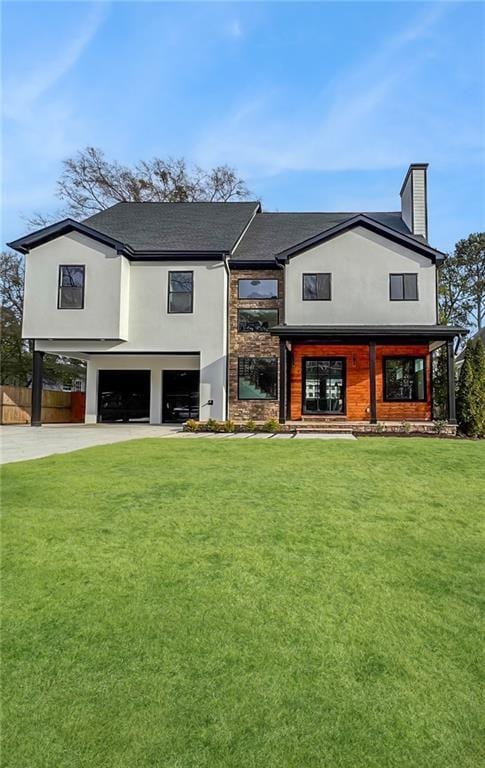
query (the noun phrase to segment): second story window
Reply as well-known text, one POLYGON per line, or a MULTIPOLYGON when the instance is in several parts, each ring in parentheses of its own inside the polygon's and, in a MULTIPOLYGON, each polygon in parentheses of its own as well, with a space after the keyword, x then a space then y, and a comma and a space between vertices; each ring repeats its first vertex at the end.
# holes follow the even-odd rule
POLYGON ((390 275, 390 300, 395 301, 414 301, 418 300, 418 278, 417 273, 395 273, 390 275))
POLYGON ((193 313, 193 271, 170 271, 168 283, 168 313, 193 313))
POLYGON ((238 282, 238 295, 239 299, 252 299, 250 300, 274 299, 278 299, 278 281, 273 279, 240 279, 238 282))
POLYGON ((331 301, 331 273, 314 273, 312 274, 303 274, 302 295, 304 301, 331 301))
POLYGON ((59 270, 58 299, 58 309, 84 309, 84 303, 85 266, 81 265, 60 265, 59 270))

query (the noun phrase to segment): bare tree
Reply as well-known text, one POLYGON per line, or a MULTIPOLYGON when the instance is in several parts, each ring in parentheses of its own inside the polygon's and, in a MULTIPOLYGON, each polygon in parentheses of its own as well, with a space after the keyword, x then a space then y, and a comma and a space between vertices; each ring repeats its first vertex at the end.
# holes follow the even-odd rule
MULTIPOLYGON (((246 199, 250 194, 245 183, 227 164, 207 170, 189 164, 182 158, 169 158, 165 160, 157 157, 140 161, 132 167, 107 159, 101 149, 88 147, 63 162, 63 169, 57 184, 57 196, 66 205, 60 216, 68 215, 78 219, 86 218, 119 202, 187 202, 198 201, 221 202, 246 199)), ((44 226, 51 221, 41 214, 36 214, 27 220, 32 225, 38 227, 44 226)))

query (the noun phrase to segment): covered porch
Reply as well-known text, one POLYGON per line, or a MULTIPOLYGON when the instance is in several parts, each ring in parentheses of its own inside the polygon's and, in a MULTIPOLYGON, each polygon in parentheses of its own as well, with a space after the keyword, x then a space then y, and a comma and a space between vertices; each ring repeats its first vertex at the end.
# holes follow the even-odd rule
MULTIPOLYGON (((397 431, 404 421, 412 431, 429 431, 434 419, 445 419, 449 425, 456 425, 454 343, 457 336, 464 333, 463 329, 443 326, 403 326, 375 327, 363 326, 317 327, 280 325, 273 328, 272 332, 280 341, 279 392, 279 423, 299 429, 325 427, 377 432, 376 425, 385 425, 386 431, 397 431), (437 354, 445 368, 445 402, 437 416, 434 368, 437 354)), ((443 383, 440 379, 441 395, 443 400, 443 383)))

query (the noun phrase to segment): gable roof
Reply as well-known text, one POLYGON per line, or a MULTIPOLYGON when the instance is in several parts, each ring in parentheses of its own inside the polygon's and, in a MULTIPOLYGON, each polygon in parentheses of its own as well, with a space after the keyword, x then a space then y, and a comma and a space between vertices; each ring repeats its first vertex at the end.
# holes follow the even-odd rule
POLYGON ((225 255, 231 255, 230 263, 235 266, 259 266, 284 261, 306 249, 358 226, 365 227, 424 255, 436 262, 442 261, 445 255, 429 246, 422 237, 414 236, 403 221, 400 212, 354 213, 262 213, 259 202, 195 203, 119 203, 80 222, 70 219, 66 219, 11 242, 9 246, 23 253, 43 243, 72 231, 77 231, 111 246, 131 259, 170 258, 221 258, 225 255))
POLYGON ((242 264, 246 262, 277 259, 283 261, 304 250, 352 228, 363 226, 401 243, 428 256, 435 262, 444 259, 444 254, 428 246, 424 239, 412 234, 402 219, 401 212, 355 213, 262 213, 255 217, 243 239, 230 260, 242 264))
POLYGON ((127 245, 116 238, 109 236, 81 223, 69 218, 66 218, 56 223, 40 229, 7 244, 11 248, 25 254, 32 248, 73 231, 76 231, 99 242, 103 242, 119 251, 123 252, 131 250, 127 245))
POLYGON ((166 203, 146 202, 148 203, 119 203, 86 219, 84 223, 99 231, 128 242, 134 251, 201 252, 231 252, 241 235, 260 206, 259 202, 230 202, 226 203, 212 202, 166 203))

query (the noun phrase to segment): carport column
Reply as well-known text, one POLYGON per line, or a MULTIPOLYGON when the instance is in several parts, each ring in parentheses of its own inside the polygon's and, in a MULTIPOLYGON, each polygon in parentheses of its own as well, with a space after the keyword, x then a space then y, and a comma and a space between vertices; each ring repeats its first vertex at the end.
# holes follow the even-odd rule
POLYGON ((43 364, 44 352, 38 351, 37 352, 34 347, 33 358, 32 393, 31 400, 31 427, 38 427, 42 425, 41 415, 42 401, 43 377, 43 364))
POLYGON ((162 375, 161 364, 157 361, 152 364, 151 371, 150 400, 150 424, 161 424, 162 402, 162 375))
POLYGON ((86 398, 85 423, 97 423, 98 391, 98 369, 95 360, 87 360, 86 383, 86 398))

